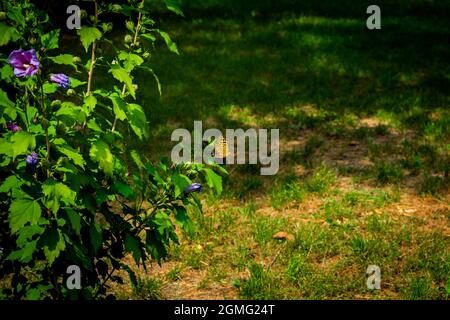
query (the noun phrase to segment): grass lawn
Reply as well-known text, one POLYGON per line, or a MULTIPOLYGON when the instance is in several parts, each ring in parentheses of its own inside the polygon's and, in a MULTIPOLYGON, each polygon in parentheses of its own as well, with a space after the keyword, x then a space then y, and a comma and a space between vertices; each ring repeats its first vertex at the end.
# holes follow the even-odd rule
POLYGON ((164 21, 164 29, 172 33, 181 55, 170 54, 162 46, 154 54, 151 66, 160 77, 163 93, 159 99, 156 85, 148 74, 138 74, 147 84, 138 90, 138 98, 145 107, 151 123, 151 140, 139 148, 150 157, 169 156, 172 145, 170 136, 175 127, 192 129, 194 120, 203 120, 203 128, 280 128, 280 172, 275 176, 260 176, 258 165, 229 166, 230 175, 221 197, 203 194, 204 212, 194 214, 196 233, 183 237, 181 246, 173 247, 166 262, 159 266, 155 263, 145 272, 140 272, 140 286, 134 290, 126 286, 115 288, 123 298, 171 298, 316 299, 447 299, 450 295, 450 212, 449 179, 450 157, 450 45, 450 24, 444 19, 409 16, 383 17, 381 31, 366 30, 366 16, 363 10, 360 17, 305 15, 296 12, 261 15, 257 12, 244 17, 214 15, 164 21), (367 290, 366 270, 369 265, 378 265, 381 270, 381 290, 367 290))

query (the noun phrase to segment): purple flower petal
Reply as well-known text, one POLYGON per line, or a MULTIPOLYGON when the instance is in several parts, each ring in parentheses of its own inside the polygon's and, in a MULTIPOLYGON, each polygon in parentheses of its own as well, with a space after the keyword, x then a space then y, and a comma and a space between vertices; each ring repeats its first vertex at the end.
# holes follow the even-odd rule
POLYGON ((35 74, 39 71, 39 66, 40 64, 37 58, 35 50, 33 49, 26 51, 22 49, 18 49, 11 52, 8 58, 8 62, 14 69, 14 74, 18 77, 31 76, 35 74))

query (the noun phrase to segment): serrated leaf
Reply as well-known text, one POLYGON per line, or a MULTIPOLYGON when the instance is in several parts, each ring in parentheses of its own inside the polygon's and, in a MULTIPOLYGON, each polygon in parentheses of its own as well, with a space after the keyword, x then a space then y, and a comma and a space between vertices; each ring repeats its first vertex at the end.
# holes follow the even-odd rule
POLYGON ((85 108, 85 112, 88 116, 91 112, 93 112, 97 103, 97 99, 93 96, 91 95, 84 98, 84 105, 88 108, 85 108))
POLYGON ((16 133, 11 137, 12 148, 13 154, 13 158, 17 157, 17 156, 22 154, 26 154, 28 150, 29 149, 33 150, 35 148, 36 144, 35 136, 28 133, 28 132, 24 131, 20 131, 16 133))
POLYGON ((33 236, 42 234, 44 232, 44 228, 38 225, 29 225, 21 228, 16 243, 21 248, 27 245, 30 239, 31 240, 33 236))
POLYGON ((47 259, 49 264, 52 265, 55 260, 65 248, 65 242, 63 237, 59 230, 55 228, 50 228, 45 231, 39 240, 39 245, 43 247, 45 256, 47 259))
POLYGON ((55 114, 58 118, 62 118, 61 119, 66 121, 70 125, 74 124, 75 122, 80 123, 80 124, 84 122, 86 118, 86 116, 84 112, 81 107, 77 106, 71 102, 63 102, 61 106, 55 114))
POLYGON ((54 49, 58 48, 60 46, 58 45, 60 29, 55 29, 46 34, 45 34, 41 37, 41 41, 43 45, 47 50, 54 49))
POLYGON ((0 91, 0 106, 5 107, 13 108, 14 107, 14 103, 9 99, 6 93, 1 88, 0 91))
POLYGON ((109 97, 113 104, 113 110, 115 115, 118 119, 122 121, 126 119, 126 102, 116 93, 113 94, 109 96, 109 97))
POLYGON ((126 87, 128 91, 132 96, 134 99, 135 97, 135 90, 133 86, 132 79, 128 72, 123 68, 117 65, 112 65, 111 69, 107 72, 112 73, 112 74, 114 78, 123 83, 125 83, 126 87))
POLYGON ((36 224, 41 216, 41 208, 37 201, 29 198, 20 198, 13 201, 9 209, 9 222, 12 233, 15 233, 21 229, 28 222, 32 225, 36 224))
POLYGON ((89 154, 92 160, 99 163, 99 167, 108 175, 112 175, 113 171, 113 156, 108 145, 104 141, 100 140, 98 140, 92 144, 89 154))
POLYGON ((130 53, 124 52, 126 51, 121 51, 118 57, 120 60, 124 61, 123 66, 124 64, 124 69, 129 73, 137 66, 141 65, 144 61, 143 58, 136 54, 130 53))
POLYGON ((47 208, 52 210, 55 214, 58 212, 61 202, 69 206, 75 204, 76 192, 72 190, 66 185, 63 183, 54 181, 53 179, 47 179, 42 186, 42 191, 46 198, 45 205, 46 203, 47 208))
POLYGON ((149 130, 147 121, 146 116, 141 106, 137 104, 128 104, 127 107, 127 116, 130 126, 136 135, 141 139, 144 137, 148 137, 148 130, 149 130))
POLYGON ((11 253, 7 258, 7 260, 13 261, 17 260, 22 263, 27 263, 31 261, 33 257, 32 257, 34 252, 36 251, 37 241, 38 240, 34 240, 27 243, 24 247, 19 250, 11 252, 11 253))
POLYGON ((17 188, 24 184, 24 182, 16 177, 15 175, 10 175, 12 176, 7 177, 0 187, 0 192, 6 193, 10 191, 12 189, 17 188))
POLYGON ((101 38, 102 34, 97 28, 93 27, 82 27, 81 29, 77 30, 77 32, 80 37, 80 39, 85 50, 87 52, 90 45, 101 38))
POLYGON ((58 138, 53 141, 53 143, 56 147, 57 150, 68 157, 68 158, 72 160, 75 165, 79 166, 84 169, 85 162, 82 156, 79 152, 79 151, 73 148, 64 141, 66 140, 58 138))
POLYGON ((0 23, 0 46, 3 46, 9 43, 11 40, 14 41, 18 40, 20 37, 20 35, 16 28, 9 26, 3 23, 0 23))

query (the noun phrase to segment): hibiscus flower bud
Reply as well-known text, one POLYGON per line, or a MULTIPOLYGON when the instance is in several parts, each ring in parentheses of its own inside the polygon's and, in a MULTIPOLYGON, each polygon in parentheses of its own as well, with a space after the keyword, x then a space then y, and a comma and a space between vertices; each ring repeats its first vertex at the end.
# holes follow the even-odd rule
POLYGON ((126 35, 124 38, 125 43, 131 43, 133 40, 132 36, 130 35, 126 35))
POLYGON ((113 4, 112 7, 112 12, 113 12, 117 13, 122 11, 122 6, 118 4, 113 4))
POLYGON ((50 80, 55 83, 59 86, 64 88, 66 89, 70 87, 71 83, 70 78, 66 75, 62 73, 58 73, 60 74, 53 74, 50 76, 50 80))
POLYGON ((20 131, 21 129, 16 123, 8 122, 6 126, 7 126, 7 129, 14 133, 20 131))
POLYGON ((51 102, 51 106, 53 107, 57 107, 61 106, 61 100, 55 100, 51 102))
POLYGON ((42 124, 41 122, 43 128, 45 129, 49 129, 48 128, 50 125, 50 123, 47 119, 43 118, 42 120, 42 124))
POLYGON ((185 188, 184 193, 186 195, 193 192, 202 192, 202 185, 199 183, 192 183, 192 184, 185 188))
POLYGON ((39 162, 38 155, 34 152, 31 153, 31 154, 27 156, 25 161, 26 163, 27 170, 32 173, 34 173, 37 167, 39 162))

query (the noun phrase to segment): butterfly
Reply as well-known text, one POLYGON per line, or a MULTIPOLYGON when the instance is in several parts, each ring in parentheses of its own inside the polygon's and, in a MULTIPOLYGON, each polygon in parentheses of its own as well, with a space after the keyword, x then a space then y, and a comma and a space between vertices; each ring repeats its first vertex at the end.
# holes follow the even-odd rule
POLYGON ((230 155, 231 154, 228 148, 228 144, 226 140, 223 136, 219 136, 214 142, 214 147, 215 147, 214 151, 214 155, 215 159, 222 161, 223 164, 226 164, 226 157, 230 155))

